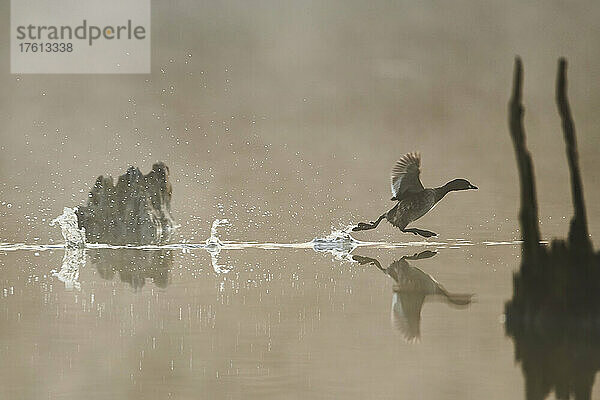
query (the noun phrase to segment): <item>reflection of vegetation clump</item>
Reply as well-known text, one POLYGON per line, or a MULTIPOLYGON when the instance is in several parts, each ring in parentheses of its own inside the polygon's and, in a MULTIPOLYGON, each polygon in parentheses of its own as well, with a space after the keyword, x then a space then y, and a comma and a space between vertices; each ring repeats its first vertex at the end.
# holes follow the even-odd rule
POLYGON ((98 177, 90 193, 87 206, 77 208, 77 215, 80 228, 85 228, 86 241, 94 243, 127 244, 147 244, 160 243, 168 240, 175 225, 171 215, 170 205, 172 188, 169 179, 169 169, 164 163, 160 162, 153 165, 152 170, 147 175, 143 175, 138 168, 130 167, 127 172, 119 177, 115 186, 112 177, 98 177))
POLYGON ((171 250, 157 250, 151 251, 127 249, 102 249, 91 255, 91 260, 100 275, 103 279, 110 280, 114 278, 115 273, 118 273, 120 280, 129 284, 134 289, 142 288, 145 284, 149 277, 158 288, 166 288, 169 283, 169 272, 173 263, 173 255, 171 250))
POLYGON ((522 69, 521 61, 516 59, 513 94, 510 106, 510 127, 519 170, 521 190, 520 222, 523 234, 523 260, 519 271, 514 275, 513 288, 513 297, 505 306, 507 334, 514 339, 516 359, 521 362, 526 384, 526 395, 528 399, 544 399, 554 388, 557 398, 568 399, 572 393, 576 399, 589 399, 595 374, 600 368, 600 344, 596 341, 600 336, 600 254, 594 254, 589 237, 578 161, 574 127, 566 95, 566 61, 560 60, 557 84, 557 102, 562 121, 571 178, 574 213, 571 223, 568 240, 554 240, 549 248, 540 246, 536 196, 531 157, 526 147, 522 119, 523 109, 521 103, 522 69))

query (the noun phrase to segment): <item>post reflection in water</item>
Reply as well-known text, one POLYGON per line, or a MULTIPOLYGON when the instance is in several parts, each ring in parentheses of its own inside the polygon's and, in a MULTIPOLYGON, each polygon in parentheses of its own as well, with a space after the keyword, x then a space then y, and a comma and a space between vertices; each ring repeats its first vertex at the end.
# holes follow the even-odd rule
POLYGON ((391 313, 391 320, 393 327, 399 331, 407 342, 414 342, 420 339, 421 310, 425 302, 435 300, 445 302, 453 306, 464 308, 471 303, 473 294, 460 294, 448 292, 435 278, 416 267, 411 266, 408 261, 419 260, 433 257, 438 253, 430 251, 425 251, 411 256, 405 256, 391 263, 387 268, 383 268, 380 262, 376 259, 354 254, 353 259, 362 265, 370 264, 375 266, 394 280, 391 313))
POLYGON ((525 381, 525 391, 527 400, 543 400, 554 390, 557 399, 569 399, 573 394, 575 399, 590 399, 596 372, 600 370, 600 271, 600 253, 594 253, 592 242, 589 237, 577 151, 574 127, 566 95, 566 60, 560 59, 556 84, 556 99, 562 122, 571 179, 571 188, 574 210, 567 240, 554 239, 548 247, 539 245, 540 232, 532 157, 527 149, 523 124, 522 83, 522 63, 518 58, 515 63, 513 93, 510 105, 510 129, 515 149, 520 176, 521 192, 520 222, 523 234, 521 266, 513 278, 513 297, 505 304, 506 324, 506 334, 514 340, 515 360, 520 361, 525 381))
POLYGON ((166 288, 170 282, 169 273, 173 264, 173 250, 151 250, 153 251, 134 249, 100 249, 102 250, 89 251, 89 258, 91 263, 103 279, 110 280, 114 279, 115 274, 118 274, 119 278, 122 282, 128 283, 133 289, 141 289, 145 284, 147 279, 151 279, 155 286, 162 288, 166 288))

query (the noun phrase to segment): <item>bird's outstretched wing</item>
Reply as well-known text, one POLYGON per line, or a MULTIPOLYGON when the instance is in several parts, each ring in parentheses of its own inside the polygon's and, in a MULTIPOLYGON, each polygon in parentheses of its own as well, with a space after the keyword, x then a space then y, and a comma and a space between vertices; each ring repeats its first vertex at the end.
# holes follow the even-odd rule
POLYGON ((391 173, 391 187, 393 196, 392 200, 401 200, 404 195, 425 190, 419 178, 420 174, 420 155, 417 153, 408 153, 401 157, 395 164, 391 173))
POLYGON ((406 342, 412 343, 419 340, 420 336, 420 331, 421 311, 425 298, 425 294, 418 292, 393 292, 392 303, 390 318, 392 326, 401 333, 406 342))

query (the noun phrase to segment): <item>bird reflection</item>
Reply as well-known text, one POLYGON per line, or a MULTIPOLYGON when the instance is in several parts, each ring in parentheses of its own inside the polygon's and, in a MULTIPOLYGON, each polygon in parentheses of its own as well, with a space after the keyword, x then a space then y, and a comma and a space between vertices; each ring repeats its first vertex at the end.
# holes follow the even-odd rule
POLYGON ((157 287, 162 288, 166 288, 169 283, 169 272, 172 267, 173 261, 173 257, 172 250, 153 250, 153 251, 134 249, 104 249, 96 251, 90 255, 91 262, 95 267, 101 277, 107 280, 112 280, 117 273, 120 280, 127 283, 134 289, 140 289, 146 284, 146 279, 150 278, 157 287))
POLYGON ((473 294, 458 294, 449 292, 430 275, 418 268, 410 265, 408 261, 430 258, 438 254, 431 251, 425 251, 411 256, 404 256, 400 259, 391 263, 389 267, 383 268, 377 259, 354 254, 353 259, 362 265, 369 264, 374 265, 394 280, 391 313, 391 320, 393 327, 399 331, 407 342, 416 342, 420 337, 420 330, 421 310, 426 300, 436 300, 460 307, 464 307, 471 304, 473 294))

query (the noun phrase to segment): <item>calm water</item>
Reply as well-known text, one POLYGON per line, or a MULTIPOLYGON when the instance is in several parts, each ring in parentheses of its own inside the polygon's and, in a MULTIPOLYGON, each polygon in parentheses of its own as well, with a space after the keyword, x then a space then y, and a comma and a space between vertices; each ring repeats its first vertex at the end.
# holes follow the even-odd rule
POLYGON ((405 297, 405 321, 393 323, 394 279, 373 265, 336 259, 333 255, 306 249, 259 249, 221 250, 217 263, 231 268, 228 273, 215 273, 210 254, 204 250, 139 250, 107 249, 69 250, 66 259, 77 260, 63 267, 62 282, 56 275, 63 266, 65 250, 1 252, 2 295, 0 299, 0 357, 6 361, 0 368, 0 397, 13 399, 142 398, 146 399, 241 398, 409 398, 488 399, 523 398, 524 388, 520 367, 515 365, 512 341, 504 335, 503 304, 512 294, 511 273, 518 266, 519 245, 510 244, 495 245, 452 241, 437 245, 416 245, 391 248, 372 246, 355 248, 352 255, 374 258, 385 268, 398 259, 426 250, 438 251, 432 258, 407 261, 410 268, 420 268, 452 292, 476 294, 472 305, 460 308, 431 297, 424 298, 420 322, 412 318, 411 299, 405 297), (406 329, 421 331, 418 339, 407 339, 406 329))

